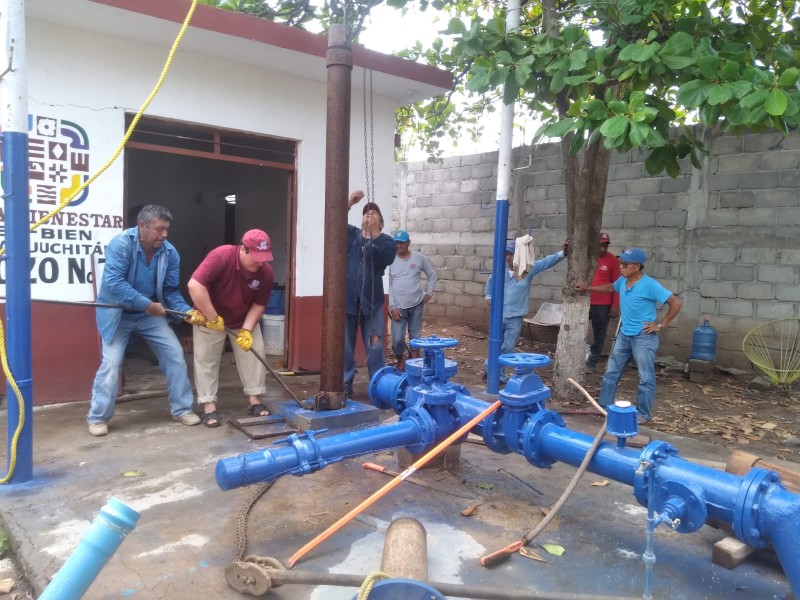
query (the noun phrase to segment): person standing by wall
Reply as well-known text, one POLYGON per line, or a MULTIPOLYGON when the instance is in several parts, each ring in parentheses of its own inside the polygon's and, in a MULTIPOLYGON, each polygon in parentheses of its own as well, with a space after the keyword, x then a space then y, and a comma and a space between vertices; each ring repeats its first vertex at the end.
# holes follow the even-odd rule
MULTIPOLYGON (((592 292, 590 296, 590 303, 589 318, 593 332, 593 339, 585 365, 587 374, 594 373, 603 349, 610 319, 616 319, 619 315, 619 295, 615 292, 608 293, 592 292)), ((606 233, 601 233, 599 237, 599 245, 598 264, 591 285, 596 286, 612 283, 620 277, 620 272, 618 259, 608 252, 611 237, 606 233)))
POLYGON ((98 308, 96 312, 97 325, 102 341, 102 360, 94 380, 90 407, 87 419, 89 435, 104 436, 108 434, 108 423, 114 415, 120 375, 126 348, 131 335, 135 333, 144 339, 156 355, 159 366, 167 381, 170 412, 174 419, 186 425, 198 425, 201 419, 192 412, 193 397, 182 346, 168 323, 165 309, 192 314, 186 321, 194 325, 206 323, 205 316, 189 307, 179 290, 180 257, 176 249, 167 240, 172 218, 170 211, 160 205, 146 205, 138 214, 136 226, 123 231, 112 239, 106 249, 106 260, 98 298, 99 303, 118 304, 122 308, 98 308))
MULTIPOLYGON (((385 270, 396 258, 396 246, 391 237, 381 232, 384 224, 380 208, 373 202, 367 202, 362 211, 362 222, 360 228, 348 224, 347 284, 345 342, 344 383, 347 398, 352 398, 355 363, 356 332, 360 327, 363 343, 366 351, 367 365, 370 378, 385 364, 384 343, 386 326, 383 313, 384 298, 383 277, 385 270)), ((364 197, 364 191, 358 190, 351 193, 348 199, 348 210, 364 197)))
MULTIPOLYGON (((436 273, 424 255, 419 252, 410 250, 410 236, 406 230, 397 230, 393 236, 397 252, 396 257, 388 270, 389 315, 391 319, 392 350, 397 360, 397 368, 403 370, 405 355, 405 335, 408 328, 409 339, 420 338, 423 321, 423 307, 433 296, 437 280, 436 273), (421 284, 421 275, 424 271, 427 279, 426 291, 423 291, 421 284)), ((412 351, 412 356, 417 357, 420 351, 412 351)))
MULTIPOLYGON (((566 257, 569 247, 569 239, 563 243, 563 249, 553 254, 538 260, 526 275, 518 281, 513 272, 513 261, 515 249, 515 242, 507 243, 505 254, 507 267, 504 277, 503 327, 502 325, 503 338, 500 355, 515 352, 516 342, 521 330, 523 317, 529 312, 530 287, 535 276, 540 273, 553 267, 566 257)), ((485 301, 491 306, 492 275, 489 275, 485 287, 485 301)), ((508 380, 508 376, 501 370, 500 381, 505 384, 508 380)), ((484 363, 484 382, 488 366, 488 358, 484 363)))
POLYGON ((632 356, 636 363, 639 374, 639 383, 636 401, 639 424, 651 421, 656 388, 655 359, 659 343, 658 333, 676 317, 682 306, 682 301, 658 282, 644 273, 646 254, 640 248, 629 248, 618 257, 622 276, 613 283, 595 286, 579 281, 574 288, 581 292, 597 292, 608 293, 615 290, 620 295, 621 315, 622 321, 620 333, 609 358, 600 391, 599 404, 606 407, 614 403, 617 388, 626 364, 632 356), (657 321, 657 307, 659 303, 668 305, 668 311, 661 322, 657 321))
MULTIPOLYGON (((213 317, 239 333, 236 337, 231 336, 232 348, 244 394, 248 396, 250 415, 265 416, 269 414, 267 407, 262 404, 260 396, 265 393, 266 368, 251 351, 263 356, 265 352, 260 323, 270 296, 274 277, 271 262, 273 258, 269 236, 263 230, 251 229, 244 234, 241 245, 223 245, 211 251, 193 273, 188 285, 190 295, 196 307, 208 318, 213 317)), ((217 427, 221 423, 216 408, 220 363, 227 333, 223 327, 214 326, 193 328, 194 376, 198 403, 204 405, 203 423, 208 427, 217 427)))

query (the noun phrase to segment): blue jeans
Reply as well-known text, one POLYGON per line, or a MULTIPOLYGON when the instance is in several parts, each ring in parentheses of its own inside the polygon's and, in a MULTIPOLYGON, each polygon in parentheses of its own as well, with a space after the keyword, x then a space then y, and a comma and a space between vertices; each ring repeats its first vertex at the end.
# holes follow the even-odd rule
POLYGON ((600 359, 604 344, 610 319, 610 305, 590 305, 589 319, 592 326, 593 334, 593 342, 590 348, 590 355, 587 361, 590 365, 597 365, 600 359))
POLYGON ((655 398, 655 358, 659 343, 658 335, 642 333, 635 336, 630 336, 620 333, 609 358, 607 366, 602 382, 599 399, 599 404, 606 406, 613 404, 617 388, 624 369, 629 359, 632 355, 636 363, 639 375, 639 382, 636 401, 637 410, 641 416, 649 420, 652 415, 652 410, 655 398))
POLYGON ((344 358, 344 385, 348 397, 352 397, 353 387, 353 381, 355 374, 355 359, 356 331, 360 326, 363 344, 366 352, 367 365, 370 379, 380 369, 385 366, 384 346, 385 326, 382 309, 377 309, 372 314, 366 315, 362 314, 358 315, 346 314, 346 320, 344 358))
POLYGON ((91 404, 87 420, 89 424, 109 421, 114 415, 115 403, 119 387, 119 377, 127 345, 132 333, 136 332, 146 341, 157 357, 159 366, 167 381, 170 411, 174 418, 192 411, 193 397, 183 350, 174 332, 169 326, 166 318, 152 316, 145 314, 123 314, 111 343, 102 342, 102 361, 93 383, 91 404))
MULTIPOLYGON (((503 337, 500 354, 514 353, 516 350, 516 343, 521 330, 523 316, 517 317, 509 317, 503 319, 503 337)), ((501 367, 500 374, 500 382, 505 383, 508 381, 508 376, 506 375, 505 368, 501 367)), ((484 370, 488 371, 488 357, 484 362, 484 370)))
POLYGON ((423 310, 424 302, 422 302, 412 307, 405 309, 400 309, 400 321, 391 320, 392 351, 396 355, 403 355, 405 352, 405 340, 406 328, 408 329, 409 339, 419 338, 421 335, 423 316, 423 310))

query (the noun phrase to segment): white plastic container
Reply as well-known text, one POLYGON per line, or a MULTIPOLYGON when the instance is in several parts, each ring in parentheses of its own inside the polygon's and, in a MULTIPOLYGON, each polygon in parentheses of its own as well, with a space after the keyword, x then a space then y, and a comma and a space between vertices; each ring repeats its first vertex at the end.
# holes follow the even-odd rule
POLYGON ((285 315, 272 315, 266 314, 262 316, 261 323, 262 334, 265 346, 265 351, 267 355, 280 355, 284 354, 285 348, 285 315))

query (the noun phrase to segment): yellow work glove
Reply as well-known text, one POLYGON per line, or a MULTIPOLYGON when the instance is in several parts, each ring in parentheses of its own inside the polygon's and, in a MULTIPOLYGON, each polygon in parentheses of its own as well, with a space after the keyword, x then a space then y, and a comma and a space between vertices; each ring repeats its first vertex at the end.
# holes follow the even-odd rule
POLYGON ((213 331, 220 332, 224 332, 225 327, 223 319, 219 314, 215 319, 211 320, 207 320, 206 324, 205 326, 209 329, 213 331))
POLYGON ((251 331, 244 329, 239 329, 238 336, 235 341, 238 346, 245 351, 249 351, 251 349, 253 342, 251 331))
POLYGON ((206 325, 207 321, 206 317, 200 311, 195 309, 192 309, 186 314, 190 315, 183 320, 193 326, 202 326, 206 325))

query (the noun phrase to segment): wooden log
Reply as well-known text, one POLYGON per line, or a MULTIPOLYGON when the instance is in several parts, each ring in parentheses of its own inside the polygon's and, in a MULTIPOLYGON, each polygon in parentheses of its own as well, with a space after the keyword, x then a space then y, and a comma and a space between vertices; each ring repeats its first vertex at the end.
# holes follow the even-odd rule
POLYGON ((761 468, 774 471, 780 475, 782 483, 786 486, 787 490, 796 493, 800 493, 800 472, 788 468, 784 466, 768 462, 756 455, 741 451, 734 451, 730 456, 726 464, 725 471, 729 473, 745 476, 752 468, 761 468))

